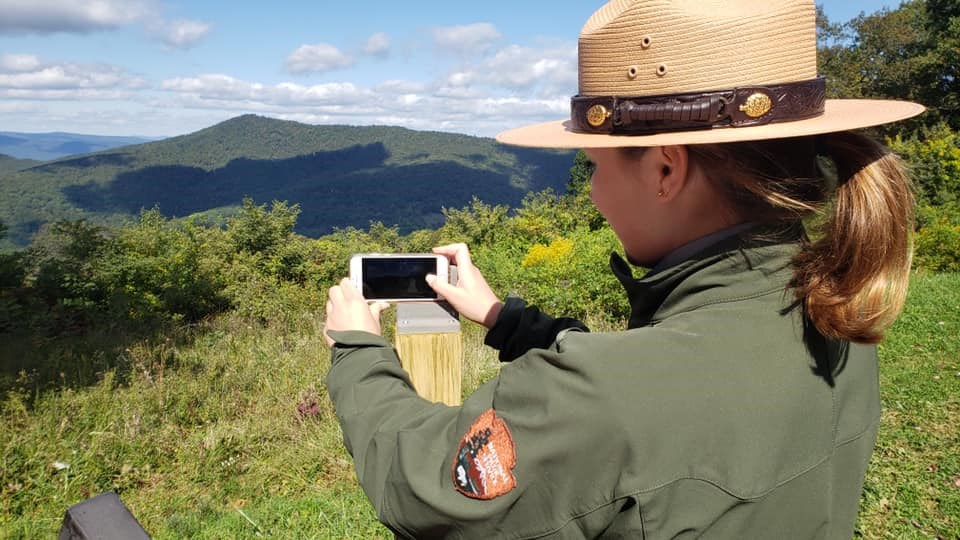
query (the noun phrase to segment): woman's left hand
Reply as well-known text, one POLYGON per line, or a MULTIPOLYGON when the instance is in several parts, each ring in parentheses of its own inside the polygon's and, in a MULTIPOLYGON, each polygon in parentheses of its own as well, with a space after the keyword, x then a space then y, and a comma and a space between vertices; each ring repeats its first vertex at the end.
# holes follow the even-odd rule
POLYGON ((326 323, 324 333, 328 346, 333 346, 335 341, 329 337, 328 331, 339 331, 358 330, 381 335, 380 318, 380 312, 389 307, 389 303, 381 302, 368 303, 348 278, 344 278, 339 284, 330 288, 326 305, 326 323))

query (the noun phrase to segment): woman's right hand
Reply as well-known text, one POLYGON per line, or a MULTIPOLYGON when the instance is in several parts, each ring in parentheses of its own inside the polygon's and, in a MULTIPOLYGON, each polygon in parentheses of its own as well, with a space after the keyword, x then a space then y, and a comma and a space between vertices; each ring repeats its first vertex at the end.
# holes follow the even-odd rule
POLYGON ((473 265, 468 248, 464 243, 436 247, 432 249, 434 253, 447 256, 458 269, 458 283, 454 285, 438 281, 434 275, 428 275, 427 281, 434 291, 443 296, 450 305, 468 319, 483 325, 488 329, 492 327, 496 321, 503 304, 493 292, 479 270, 473 265))

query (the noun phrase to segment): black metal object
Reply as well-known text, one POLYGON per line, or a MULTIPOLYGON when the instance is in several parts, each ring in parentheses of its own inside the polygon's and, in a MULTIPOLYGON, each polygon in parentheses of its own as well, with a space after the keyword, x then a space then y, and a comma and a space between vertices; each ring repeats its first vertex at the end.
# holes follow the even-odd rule
POLYGON ((142 527, 123 503, 115 492, 109 491, 83 502, 76 504, 67 510, 58 540, 150 540, 150 536, 142 527))

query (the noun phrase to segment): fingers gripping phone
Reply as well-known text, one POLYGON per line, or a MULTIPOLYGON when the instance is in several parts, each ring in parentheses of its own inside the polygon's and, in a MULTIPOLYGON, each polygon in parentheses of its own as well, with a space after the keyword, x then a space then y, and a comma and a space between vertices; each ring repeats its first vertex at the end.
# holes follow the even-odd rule
POLYGON ((388 302, 439 301, 444 300, 427 283, 425 279, 428 274, 435 274, 438 280, 449 282, 449 262, 445 256, 433 254, 357 254, 350 258, 350 278, 355 287, 362 292, 365 299, 388 302))

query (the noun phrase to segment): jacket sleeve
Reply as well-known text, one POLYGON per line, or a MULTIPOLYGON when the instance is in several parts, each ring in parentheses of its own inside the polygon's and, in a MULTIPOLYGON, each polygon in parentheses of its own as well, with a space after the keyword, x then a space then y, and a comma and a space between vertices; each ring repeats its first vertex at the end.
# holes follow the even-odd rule
POLYGON ((338 416, 347 448, 354 458, 358 480, 376 510, 379 520, 403 538, 472 538, 535 537, 539 535, 582 537, 585 531, 601 532, 618 512, 617 502, 610 500, 619 473, 616 467, 603 467, 601 472, 573 465, 600 458, 600 462, 614 461, 613 455, 625 450, 613 440, 619 431, 596 412, 615 405, 611 397, 597 392, 590 379, 571 365, 565 365, 564 354, 557 349, 532 351, 520 360, 503 366, 500 375, 484 384, 459 407, 431 403, 416 395, 393 349, 382 337, 362 332, 330 332, 336 343, 326 385, 338 416), (491 432, 476 425, 484 418, 500 420, 507 437, 498 441, 499 459, 514 482, 485 498, 461 489, 464 473, 456 468, 469 450, 491 432))
POLYGON ((498 359, 502 362, 509 362, 522 355, 532 348, 546 349, 554 342, 561 331, 569 329, 575 329, 589 333, 589 329, 584 323, 572 318, 554 318, 543 313, 536 306, 526 306, 522 299, 515 297, 508 297, 494 325, 489 331, 485 339, 485 344, 500 351, 498 359))

